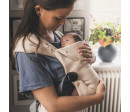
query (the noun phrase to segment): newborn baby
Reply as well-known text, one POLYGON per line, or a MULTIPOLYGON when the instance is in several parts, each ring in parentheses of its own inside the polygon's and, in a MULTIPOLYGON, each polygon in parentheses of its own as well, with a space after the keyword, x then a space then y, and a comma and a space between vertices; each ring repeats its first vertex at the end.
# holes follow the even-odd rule
MULTIPOLYGON (((80 95, 88 95, 95 94, 96 90, 96 88, 99 82, 99 78, 97 74, 93 69, 88 62, 84 61, 80 60, 82 61, 76 62, 76 60, 71 61, 71 63, 75 63, 74 66, 76 67, 73 67, 78 69, 71 69, 71 71, 69 71, 65 77, 61 82, 60 87, 60 91, 62 95, 66 96, 70 95, 74 95, 74 92, 76 91, 73 91, 75 87, 76 87, 78 94, 78 95, 82 96, 80 95)), ((65 35, 61 38, 61 47, 62 47, 61 49, 68 46, 73 45, 73 44, 78 42, 79 41, 81 45, 83 40, 81 36, 75 33, 69 33, 65 35)), ((72 66, 74 65, 72 64, 71 64, 72 66)))

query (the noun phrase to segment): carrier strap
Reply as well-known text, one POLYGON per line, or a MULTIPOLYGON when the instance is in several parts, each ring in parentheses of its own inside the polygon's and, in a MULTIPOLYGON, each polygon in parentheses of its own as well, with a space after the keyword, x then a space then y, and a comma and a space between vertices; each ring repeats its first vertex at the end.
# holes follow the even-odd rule
MULTIPOLYGON (((23 45, 23 41, 24 37, 22 37, 19 39, 13 52, 13 53, 15 57, 15 52, 22 52, 31 53, 35 53, 37 48, 38 41, 35 35, 33 34, 29 34, 28 36, 24 41, 25 50, 24 51, 23 45)), ((54 54, 54 53, 57 48, 50 44, 47 40, 43 39, 40 40, 41 42, 37 52, 39 54, 47 55, 52 57, 56 57, 54 54)), ((62 38, 63 34, 61 32, 57 31, 53 32, 56 34, 59 39, 62 38)))

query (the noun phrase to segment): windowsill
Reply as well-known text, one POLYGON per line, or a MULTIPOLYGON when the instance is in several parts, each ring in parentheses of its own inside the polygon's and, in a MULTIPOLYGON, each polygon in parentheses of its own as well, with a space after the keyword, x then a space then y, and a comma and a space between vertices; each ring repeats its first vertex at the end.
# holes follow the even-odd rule
POLYGON ((95 69, 107 69, 105 70, 114 69, 121 69, 121 50, 119 47, 117 50, 117 55, 115 59, 111 62, 103 62, 98 56, 98 48, 92 48, 93 52, 94 53, 96 57, 96 61, 92 64, 92 67, 95 69))
POLYGON ((98 58, 100 57, 96 56, 96 60, 95 63, 92 64, 92 67, 95 69, 100 69, 98 68, 103 69, 108 69, 106 70, 111 69, 121 69, 121 56, 117 56, 112 62, 104 62, 100 59, 98 58))

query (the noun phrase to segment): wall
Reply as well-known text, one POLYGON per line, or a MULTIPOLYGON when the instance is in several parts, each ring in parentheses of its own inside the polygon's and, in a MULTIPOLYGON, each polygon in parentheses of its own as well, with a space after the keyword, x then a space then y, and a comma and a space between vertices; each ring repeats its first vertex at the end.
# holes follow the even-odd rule
POLYGON ((121 0, 93 0, 91 1, 92 3, 92 7, 91 5, 92 9, 92 14, 94 17, 94 18, 98 24, 100 24, 104 22, 113 22, 117 23, 118 20, 120 23, 121 15, 121 0), (102 4, 99 4, 100 3, 102 4))
POLYGON ((16 71, 17 70, 13 70, 11 65, 12 65, 11 61, 9 64, 9 112, 29 112, 29 105, 25 105, 27 106, 23 105, 23 106, 19 105, 15 106, 17 105, 14 105, 14 92, 13 81, 13 77, 14 75, 18 75, 16 71))
MULTIPOLYGON (((29 112, 29 108, 28 104, 27 106, 18 106, 14 105, 14 99, 13 84, 13 75, 17 75, 17 72, 14 70, 12 70, 11 63, 10 61, 10 68, 9 79, 10 77, 9 82, 9 88, 10 86, 9 90, 10 94, 9 92, 9 99, 10 97, 9 101, 9 105, 10 107, 9 112, 29 112)), ((76 10, 72 11, 72 13, 68 16, 71 17, 85 17, 85 37, 86 39, 89 35, 89 21, 90 3, 91 5, 90 0, 84 0, 85 2, 84 10, 78 11, 76 10)), ((21 17, 23 13, 23 11, 10 11, 10 18, 15 17, 21 17)))
POLYGON ((79 10, 75 11, 77 10, 72 11, 72 13, 68 16, 71 17, 84 17, 85 19, 85 38, 86 40, 89 35, 89 23, 90 25, 89 20, 90 11, 91 7, 90 9, 91 3, 90 1, 92 0, 84 0, 85 3, 83 4, 85 4, 84 9, 85 10, 77 11, 79 10))

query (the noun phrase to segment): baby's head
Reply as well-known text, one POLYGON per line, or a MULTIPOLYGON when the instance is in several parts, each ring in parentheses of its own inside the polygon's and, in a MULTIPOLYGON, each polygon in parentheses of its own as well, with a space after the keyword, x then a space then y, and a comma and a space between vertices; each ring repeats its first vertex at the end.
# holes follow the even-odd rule
POLYGON ((82 41, 83 40, 81 36, 75 33, 68 33, 64 35, 61 40, 61 47, 65 47, 66 46, 74 43, 78 41, 82 41))

